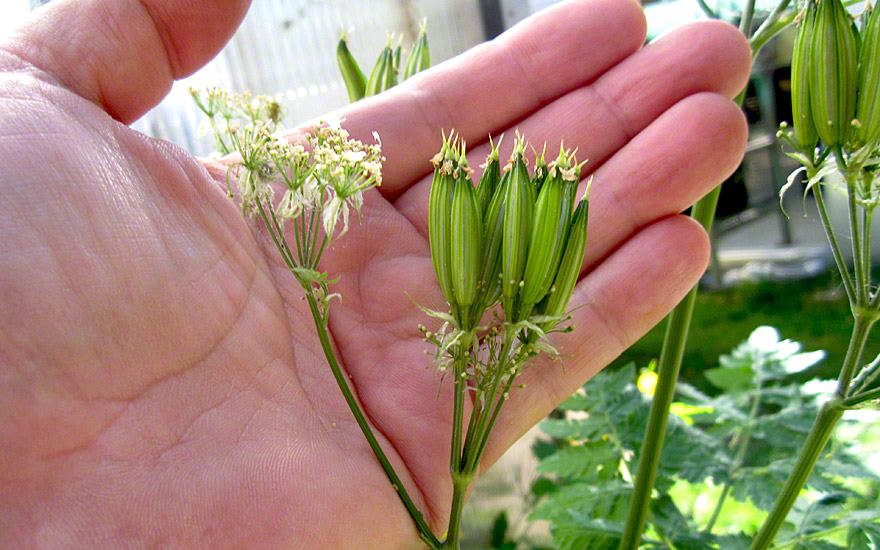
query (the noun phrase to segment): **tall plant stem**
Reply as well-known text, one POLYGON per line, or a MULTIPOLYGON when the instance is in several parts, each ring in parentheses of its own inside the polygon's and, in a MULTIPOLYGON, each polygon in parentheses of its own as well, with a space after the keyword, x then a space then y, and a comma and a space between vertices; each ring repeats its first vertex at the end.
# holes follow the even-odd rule
MULTIPOLYGON (((671 405, 680 368, 698 289, 696 285, 668 317, 668 322, 657 370, 658 378, 650 411, 645 435, 640 453, 638 470, 634 482, 634 488, 629 510, 620 545, 620 550, 636 550, 639 546, 646 521, 656 474, 664 441, 669 411, 671 405)), ((709 232, 711 228, 720 193, 720 185, 693 206, 692 215, 709 232)))
POLYGON ((835 231, 830 221, 822 190, 821 185, 815 185, 813 190, 820 218, 836 264, 842 280, 851 308, 855 308, 857 298, 856 291, 854 287, 854 283, 849 273, 838 242, 835 231))
POLYGON ((442 546, 427 524, 422 514, 413 502, 378 442, 360 408, 349 386, 336 357, 329 338, 323 318, 314 295, 310 289, 306 288, 306 296, 324 354, 344 398, 361 430, 399 497, 415 523, 421 538, 432 550, 438 550, 442 546))
POLYGON ((798 456, 792 471, 768 516, 751 545, 750 550, 765 550, 769 548, 797 498, 800 491, 807 481, 817 461, 845 410, 841 402, 847 394, 853 373, 858 365, 873 322, 857 314, 851 337, 834 400, 825 403, 819 413, 798 456))
POLYGON ((735 475, 744 462, 747 450, 751 439, 752 427, 760 410, 762 385, 762 379, 759 378, 755 392, 754 399, 751 405, 748 418, 738 435, 736 439, 734 459, 729 468, 728 467, 727 477, 721 493, 711 516, 704 530, 705 533, 711 533, 717 520, 720 515, 723 505, 730 492, 735 475))

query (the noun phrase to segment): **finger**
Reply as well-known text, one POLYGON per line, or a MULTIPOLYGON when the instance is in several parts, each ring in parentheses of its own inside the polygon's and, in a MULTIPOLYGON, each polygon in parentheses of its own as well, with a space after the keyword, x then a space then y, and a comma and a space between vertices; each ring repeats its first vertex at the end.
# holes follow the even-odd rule
MULTIPOLYGON (((606 160, 668 109, 690 95, 708 91, 731 97, 744 86, 749 74, 750 56, 748 46, 740 33, 730 25, 714 22, 686 26, 638 52, 604 74, 592 84, 569 93, 515 125, 534 144, 548 143, 548 151, 555 152, 563 139, 567 147, 578 149, 578 158, 589 160, 584 174, 594 171, 606 160)), ((430 178, 424 178, 395 201, 398 209, 426 235, 427 229, 427 197, 429 193, 430 178)), ((719 131, 710 123, 706 126, 692 128, 696 133, 691 136, 697 145, 719 131)), ((470 150, 471 165, 478 165, 489 151, 487 142, 470 150)), ((655 153, 672 149, 665 138, 652 143, 655 153)), ((683 133, 683 128, 667 127, 671 135, 683 133)), ((680 116, 683 124, 692 115, 680 116)), ((505 145, 508 149, 513 145, 506 139, 505 145)), ((697 197, 709 190, 703 187, 697 197)))
MULTIPOLYGON (((124 122, 131 122, 153 107, 167 94, 173 80, 191 74, 214 56, 233 34, 248 8, 249 0, 201 1, 185 0, 57 0, 35 13, 26 25, 0 44, 0 53, 4 51, 50 77, 54 81, 100 106, 113 117, 124 122)), ((0 67, 16 68, 16 62, 0 55, 0 67)))
POLYGON ((515 441, 658 322, 679 302, 698 280, 708 263, 709 241, 703 229, 689 217, 675 216, 658 222, 642 230, 581 281, 572 296, 571 307, 583 306, 573 312, 574 332, 553 337, 563 355, 564 369, 558 361, 538 360, 518 378, 527 388, 512 390, 493 432, 482 464, 486 469, 515 441))
POLYGON ((499 131, 567 92, 591 81, 642 45, 645 34, 644 14, 638 4, 629 0, 585 0, 561 4, 530 18, 495 40, 475 48, 461 56, 419 75, 372 100, 357 103, 344 111, 346 129, 360 139, 369 139, 373 129, 380 133, 387 162, 384 168, 383 195, 395 196, 416 178, 424 175, 430 168, 428 161, 439 148, 440 129, 454 128, 466 141, 476 143, 485 139, 487 133, 499 131))

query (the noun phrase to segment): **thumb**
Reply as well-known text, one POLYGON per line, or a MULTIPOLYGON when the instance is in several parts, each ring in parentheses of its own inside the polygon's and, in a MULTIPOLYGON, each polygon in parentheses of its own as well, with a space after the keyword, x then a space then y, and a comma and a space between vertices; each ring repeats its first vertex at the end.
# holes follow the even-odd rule
POLYGON ((0 70, 20 68, 22 63, 47 75, 50 79, 98 105, 114 118, 127 123, 136 119, 158 103, 168 92, 173 81, 191 74, 215 56, 236 30, 247 10, 250 0, 56 0, 34 13, 28 22, 9 37, 0 41, 0 70))

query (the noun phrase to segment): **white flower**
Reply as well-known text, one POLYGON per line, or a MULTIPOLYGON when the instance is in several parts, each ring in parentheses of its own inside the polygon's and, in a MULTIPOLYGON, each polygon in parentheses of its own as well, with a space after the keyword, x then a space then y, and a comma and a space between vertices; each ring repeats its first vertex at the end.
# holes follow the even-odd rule
POLYGON ((344 215, 345 219, 342 233, 344 234, 347 230, 348 209, 343 199, 335 195, 323 206, 322 217, 323 226, 325 234, 328 238, 332 238, 339 215, 340 211, 344 209, 344 215))

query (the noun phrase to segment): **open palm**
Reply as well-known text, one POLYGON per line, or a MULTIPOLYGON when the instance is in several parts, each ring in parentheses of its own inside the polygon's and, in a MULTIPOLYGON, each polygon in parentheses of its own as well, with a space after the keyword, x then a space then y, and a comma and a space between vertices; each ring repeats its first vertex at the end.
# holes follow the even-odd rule
MULTIPOLYGON (((350 414, 324 360, 300 287, 285 269, 264 232, 244 220, 223 194, 223 166, 202 163, 176 147, 138 134, 125 126, 160 100, 173 80, 194 71, 221 47, 242 17, 247 2, 58 0, 22 30, 0 44, 0 419, 0 548, 414 548, 420 545, 411 522, 350 414)), ((743 86, 749 67, 748 47, 734 29, 718 23, 689 26, 641 50, 645 24, 639 7, 628 0, 567 2, 497 39, 344 112, 346 129, 361 140, 378 130, 387 160, 382 188, 367 195, 362 221, 326 253, 321 267, 342 280, 333 287, 344 299, 331 305, 330 332, 357 397, 397 472, 437 533, 443 532, 451 494, 448 467, 451 401, 425 356, 417 325, 426 320, 409 299, 439 309, 443 301, 430 262, 426 233, 430 158, 440 145, 440 130, 454 128, 468 141, 474 166, 488 151, 485 137, 517 128, 534 142, 578 148, 594 178, 588 252, 573 300, 577 330, 556 340, 567 357, 565 371, 551 364, 525 372, 526 389, 514 393, 496 427, 482 466, 488 467, 514 440, 661 318, 694 283, 706 265, 707 239, 699 227, 677 214, 732 171, 744 150, 745 122, 729 98, 743 86)))

